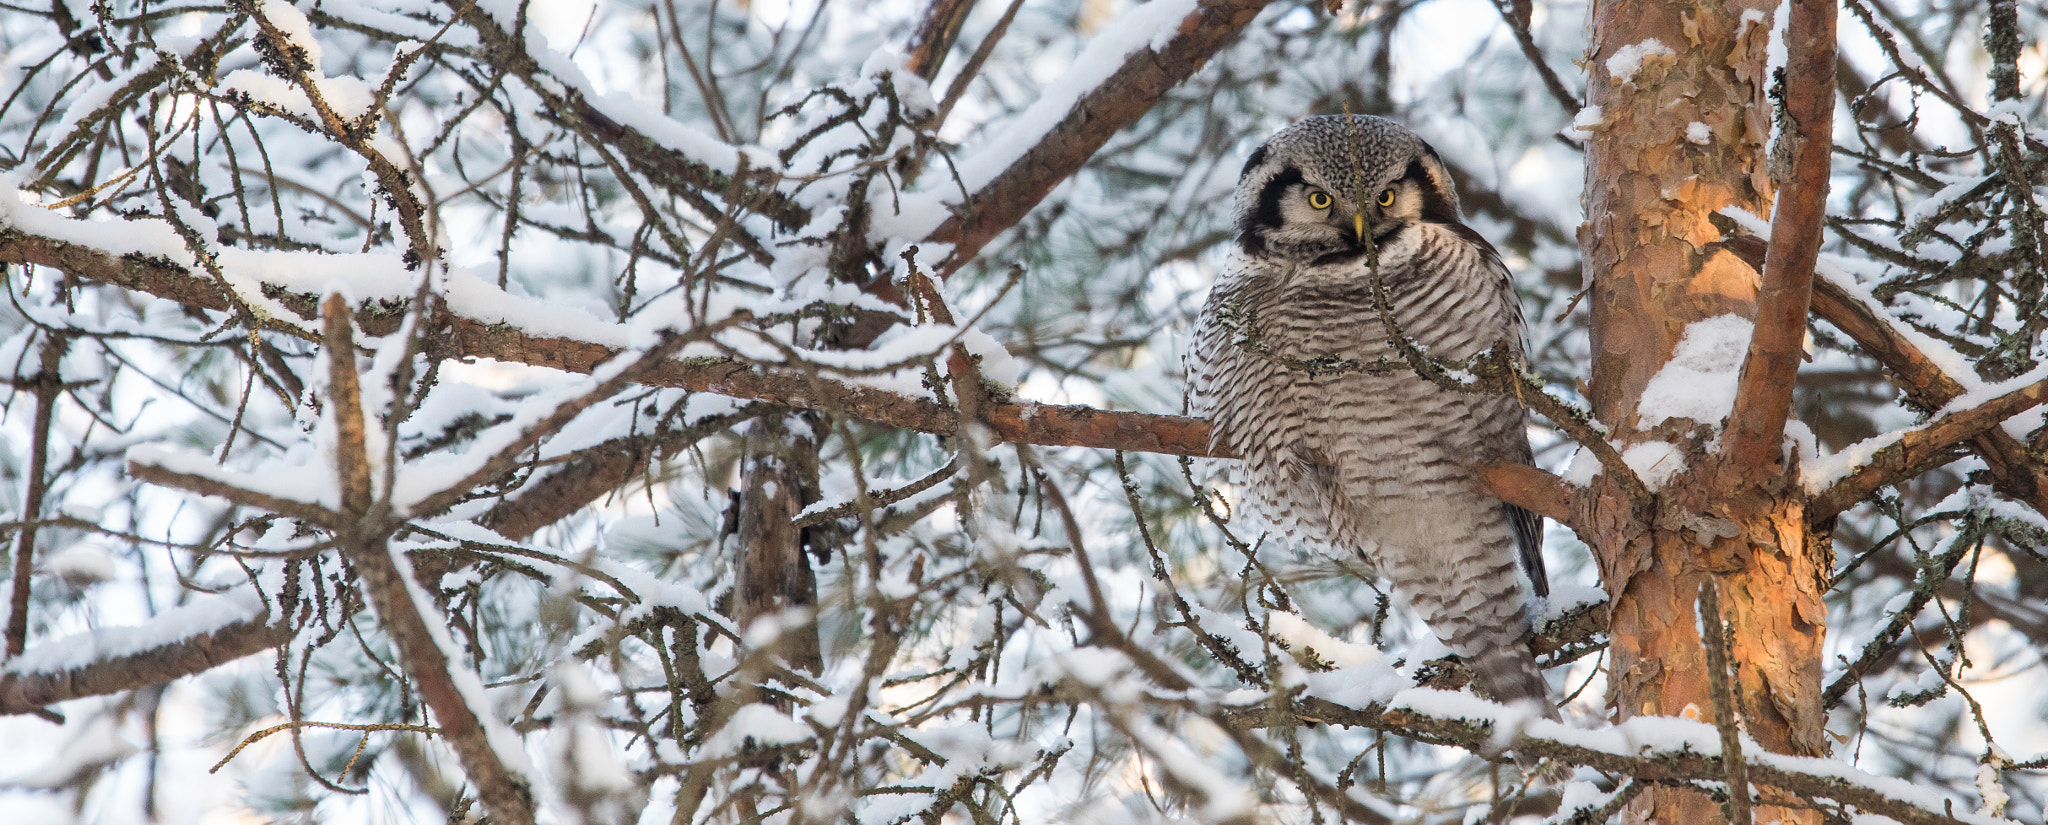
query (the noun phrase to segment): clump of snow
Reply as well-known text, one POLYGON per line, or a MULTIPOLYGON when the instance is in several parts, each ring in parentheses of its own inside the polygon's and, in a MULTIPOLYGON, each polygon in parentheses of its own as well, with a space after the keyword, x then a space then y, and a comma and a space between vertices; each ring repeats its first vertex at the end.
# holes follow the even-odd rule
POLYGON ((895 49, 885 48, 874 52, 862 66, 860 73, 863 77, 878 78, 887 75, 898 99, 904 105, 906 113, 914 117, 919 117, 937 112, 937 103, 931 92, 929 85, 924 79, 905 68, 907 57, 895 49))
POLYGON ((1712 138, 1712 131, 1705 123, 1694 121, 1688 124, 1686 134, 1687 140, 1692 143, 1700 145, 1706 145, 1710 143, 1712 138))
POLYGON ((1589 486, 1602 470, 1598 459, 1588 450, 1581 445, 1573 454, 1561 475, 1564 480, 1576 486, 1583 487, 1589 486))
POLYGON ((1270 615, 1270 625, 1273 635, 1298 651, 1313 651, 1322 658, 1340 667, 1353 667, 1382 661, 1384 657, 1378 649, 1336 639, 1294 613, 1276 611, 1270 615))
POLYGON ((1575 116, 1572 122, 1561 134, 1573 140, 1584 141, 1592 138, 1592 132, 1604 125, 1604 115, 1601 105, 1585 105, 1575 116))
POLYGON ((1608 598, 1606 592, 1600 588, 1593 586, 1554 582, 1551 586, 1551 593, 1549 597, 1537 601, 1532 607, 1532 615, 1538 628, 1548 621, 1560 618, 1587 606, 1603 604, 1608 598))
MULTIPOLYGON (((237 69, 223 77, 218 87, 221 92, 247 95, 253 101, 266 104, 316 122, 320 119, 309 98, 301 88, 283 79, 253 69, 237 69)), ((346 119, 356 118, 367 112, 374 99, 373 87, 358 78, 348 77, 321 78, 316 74, 314 78, 323 100, 339 117, 346 119)))
POLYGON ((1610 76, 1616 83, 1632 83, 1636 74, 1643 68, 1647 61, 1654 58, 1675 58, 1675 52, 1656 38, 1650 38, 1635 44, 1626 45, 1617 50, 1606 62, 1606 67, 1610 76))
POLYGON ((1908 679, 1903 678, 1893 684, 1886 693, 1886 701, 1895 705, 1912 697, 1929 695, 1942 690, 1947 683, 1939 670, 1929 669, 1919 672, 1915 677, 1908 679))
POLYGON ((1623 452, 1623 459, 1645 485, 1652 491, 1658 490, 1686 466, 1684 456, 1676 446, 1664 441, 1650 441, 1632 446, 1623 452))
POLYGON ((1558 810, 1559 816, 1550 821, 1569 821, 1582 812, 1589 814, 1602 808, 1613 798, 1613 794, 1602 792, 1594 782, 1580 780, 1567 783, 1562 791, 1558 810))
POLYGON ((1672 418, 1684 418, 1715 427, 1731 413, 1740 371, 1753 330, 1753 322, 1738 315, 1729 314, 1697 321, 1689 325, 1677 345, 1671 359, 1647 385, 1638 407, 1639 424, 1647 429, 1672 418))
POLYGON ((1986 816, 2003 817, 2010 798, 2001 783, 2001 770, 2011 762, 1996 745, 1992 745, 1990 751, 1980 765, 1974 779, 1984 803, 1977 812, 1986 816))
POLYGON ((1897 442, 1909 430, 1896 430, 1878 434, 1842 448, 1839 452, 1804 463, 1801 469, 1801 484, 1810 493, 1816 494, 1826 489, 1850 473, 1874 459, 1878 451, 1897 442))
POLYGON ((706 741, 700 753, 700 758, 721 758, 739 755, 750 750, 802 742, 810 738, 811 733, 807 728, 771 706, 760 704, 750 704, 739 708, 724 727, 706 741))
POLYGON ((112 579, 116 571, 113 557, 105 547, 95 542, 86 541, 72 544, 46 557, 43 561, 45 571, 58 577, 68 584, 75 587, 104 582, 112 579))
POLYGON ((288 2, 281 0, 263 0, 257 9, 267 22, 279 30, 291 44, 303 49, 315 72, 319 71, 323 56, 322 48, 313 35, 310 22, 303 12, 288 2))
POLYGON ((1908 228, 1923 223, 1949 207, 1955 202, 1984 183, 1988 176, 1982 175, 1961 175, 1953 176, 1943 175, 1938 178, 1949 181, 1941 189, 1912 205, 1902 217, 1902 221, 1908 228))

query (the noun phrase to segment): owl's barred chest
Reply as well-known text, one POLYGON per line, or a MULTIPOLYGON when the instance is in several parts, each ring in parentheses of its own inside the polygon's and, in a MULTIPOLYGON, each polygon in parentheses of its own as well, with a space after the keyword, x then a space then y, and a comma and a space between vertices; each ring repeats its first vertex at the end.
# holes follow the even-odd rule
POLYGON ((1389 305, 1383 314, 1367 278, 1335 283, 1323 279, 1258 276, 1246 280, 1232 299, 1240 317, 1241 340, 1252 349, 1311 372, 1383 372, 1399 359, 1388 326, 1435 358, 1457 361, 1473 357, 1503 340, 1514 346, 1520 337, 1520 319, 1506 284, 1466 284, 1417 276, 1385 278, 1389 305), (1337 361, 1358 362, 1347 366, 1332 366, 1337 361))

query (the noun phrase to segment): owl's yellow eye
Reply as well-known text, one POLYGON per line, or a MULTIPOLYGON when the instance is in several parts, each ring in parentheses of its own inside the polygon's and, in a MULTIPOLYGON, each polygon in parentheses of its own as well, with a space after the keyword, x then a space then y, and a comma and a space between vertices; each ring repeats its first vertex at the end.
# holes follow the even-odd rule
POLYGON ((1320 210, 1331 208, 1333 202, 1331 197, 1327 193, 1320 191, 1311 191, 1306 198, 1311 207, 1320 210))
POLYGON ((1396 190, 1392 188, 1388 188, 1381 193, 1378 198, 1378 204, 1382 207, 1390 207, 1394 204, 1396 197, 1396 190))

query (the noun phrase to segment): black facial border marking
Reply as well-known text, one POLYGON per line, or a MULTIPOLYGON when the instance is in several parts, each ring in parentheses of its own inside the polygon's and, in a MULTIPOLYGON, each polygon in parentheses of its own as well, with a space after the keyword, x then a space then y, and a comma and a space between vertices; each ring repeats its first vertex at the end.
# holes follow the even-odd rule
POLYGON ((1238 227, 1238 241, 1240 246, 1248 255, 1259 256, 1265 253, 1264 230, 1278 227, 1282 224, 1281 201, 1289 189, 1303 183, 1303 177, 1299 168, 1290 166, 1283 169, 1266 182, 1260 191, 1256 206, 1243 218, 1238 227))
MULTIPOLYGON (((1487 258, 1497 264, 1501 261, 1497 249, 1483 236, 1462 221, 1462 217, 1446 196, 1435 186, 1419 156, 1410 162, 1401 180, 1413 180, 1424 198, 1421 216, 1424 221, 1440 225, 1478 249, 1487 258)), ((1423 150, 1441 169, 1444 165, 1441 156, 1431 147, 1424 143, 1423 150)))
POLYGON ((1461 224, 1461 217, 1452 202, 1437 188, 1421 158, 1417 157, 1411 161, 1400 180, 1414 183, 1422 198, 1421 219, 1427 222, 1449 225, 1461 224))
POLYGON ((1240 180, 1249 175, 1252 170, 1264 162, 1268 154, 1268 148, 1261 144, 1250 156, 1240 172, 1240 180))

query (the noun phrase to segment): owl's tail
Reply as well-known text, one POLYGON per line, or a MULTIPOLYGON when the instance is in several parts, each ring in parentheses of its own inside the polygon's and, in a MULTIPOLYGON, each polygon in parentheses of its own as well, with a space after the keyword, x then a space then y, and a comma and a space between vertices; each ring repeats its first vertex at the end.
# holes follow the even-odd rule
POLYGON ((1527 647, 1519 643, 1490 648, 1470 662, 1480 687, 1498 703, 1512 705, 1524 702, 1534 702, 1550 720, 1556 720, 1560 717, 1550 700, 1548 686, 1527 647))
MULTIPOLYGON (((1470 665, 1474 671, 1480 688, 1497 702, 1506 705, 1533 703, 1553 722, 1560 719, 1556 706, 1550 701, 1548 687, 1527 646, 1517 643, 1491 648, 1474 659, 1470 665)), ((1558 785, 1570 776, 1570 767, 1554 763, 1549 770, 1540 774, 1542 781, 1558 785)), ((1535 771, 1538 766, 1538 759, 1517 749, 1514 760, 1525 771, 1535 771)))

